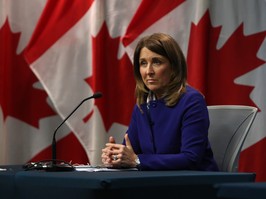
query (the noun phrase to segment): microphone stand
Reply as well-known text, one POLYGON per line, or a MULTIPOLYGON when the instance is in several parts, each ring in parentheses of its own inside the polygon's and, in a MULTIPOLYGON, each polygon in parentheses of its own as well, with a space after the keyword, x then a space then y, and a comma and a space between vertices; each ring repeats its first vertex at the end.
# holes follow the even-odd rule
POLYGON ((61 123, 56 129, 54 132, 53 136, 52 145, 52 165, 51 167, 47 167, 46 171, 73 171, 74 169, 74 167, 72 165, 64 163, 62 164, 57 164, 56 153, 56 134, 58 130, 66 121, 84 102, 90 99, 94 98, 98 98, 102 97, 102 93, 98 92, 93 95, 89 97, 82 100, 76 107, 61 123))
POLYGON ((102 93, 98 92, 95 93, 95 94, 82 100, 76 107, 60 124, 55 130, 53 135, 52 144, 52 159, 51 164, 47 164, 47 161, 42 161, 35 163, 29 163, 23 166, 26 170, 39 169, 39 170, 52 171, 73 171, 75 170, 73 166, 71 164, 61 160, 57 160, 56 155, 56 134, 58 130, 66 121, 84 102, 90 99, 95 98, 95 99, 98 98, 102 97, 102 93))

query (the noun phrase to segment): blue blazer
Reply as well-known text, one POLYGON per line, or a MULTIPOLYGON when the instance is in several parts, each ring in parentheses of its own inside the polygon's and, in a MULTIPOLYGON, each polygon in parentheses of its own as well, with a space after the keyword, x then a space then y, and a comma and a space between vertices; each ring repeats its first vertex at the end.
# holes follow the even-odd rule
POLYGON ((209 119, 208 112, 205 100, 201 93, 189 86, 187 86, 187 90, 181 97, 178 103, 172 107, 167 107, 163 99, 151 101, 147 107, 146 103, 141 105, 143 112, 143 114, 136 105, 134 107, 130 124, 127 132, 135 153, 137 154, 141 162, 140 167, 141 170, 195 170, 218 171, 217 165, 213 157, 213 155, 208 138, 209 119))

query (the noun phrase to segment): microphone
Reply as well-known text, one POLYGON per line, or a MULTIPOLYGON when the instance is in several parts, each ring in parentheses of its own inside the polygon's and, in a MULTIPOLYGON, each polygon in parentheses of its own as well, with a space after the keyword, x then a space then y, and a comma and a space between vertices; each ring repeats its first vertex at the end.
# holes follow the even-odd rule
POLYGON ((60 124, 55 130, 53 134, 52 145, 52 164, 47 164, 47 159, 46 161, 42 161, 35 163, 31 163, 24 165, 24 168, 27 170, 37 169, 41 170, 42 169, 48 171, 73 171, 74 169, 74 167, 69 163, 64 162, 66 161, 57 160, 56 157, 56 134, 58 130, 66 121, 84 102, 90 99, 94 99, 102 97, 102 93, 101 92, 97 92, 93 94, 93 95, 82 100, 76 107, 60 124))

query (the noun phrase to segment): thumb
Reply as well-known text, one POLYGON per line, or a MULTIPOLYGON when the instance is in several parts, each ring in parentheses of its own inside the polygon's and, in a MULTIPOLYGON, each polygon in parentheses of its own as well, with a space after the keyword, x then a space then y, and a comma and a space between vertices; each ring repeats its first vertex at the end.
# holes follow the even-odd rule
POLYGON ((132 148, 132 146, 127 133, 126 135, 125 133, 125 143, 128 148, 132 148))
POLYGON ((113 138, 115 137, 110 136, 109 139, 109 143, 116 143, 115 139, 113 138))

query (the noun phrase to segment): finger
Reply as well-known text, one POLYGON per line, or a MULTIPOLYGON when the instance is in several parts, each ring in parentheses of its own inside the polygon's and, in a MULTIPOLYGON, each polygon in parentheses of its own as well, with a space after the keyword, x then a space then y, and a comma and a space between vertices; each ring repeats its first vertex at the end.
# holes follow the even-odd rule
POLYGON ((126 135, 125 133, 125 138, 124 136, 126 145, 128 148, 132 148, 132 146, 127 133, 126 135))
POLYGON ((103 152, 101 156, 101 157, 105 157, 106 158, 110 156, 110 153, 106 152, 103 152))
POLYGON ((110 148, 104 148, 106 149, 102 149, 102 154, 106 154, 104 155, 108 156, 111 154, 112 154, 112 149, 110 148))
POLYGON ((114 153, 114 151, 113 150, 109 148, 104 148, 106 149, 102 149, 102 153, 101 157, 104 158, 108 159, 112 159, 112 157, 111 157, 114 153))
POLYGON ((106 166, 108 163, 108 165, 112 163, 112 161, 109 157, 108 159, 104 159, 103 162, 106 166))
POLYGON ((122 147, 124 145, 120 144, 106 143, 106 147, 108 147, 112 149, 118 149, 122 147))
POLYGON ((102 148, 102 153, 105 153, 109 151, 110 149, 111 148, 107 147, 103 149, 102 148))

